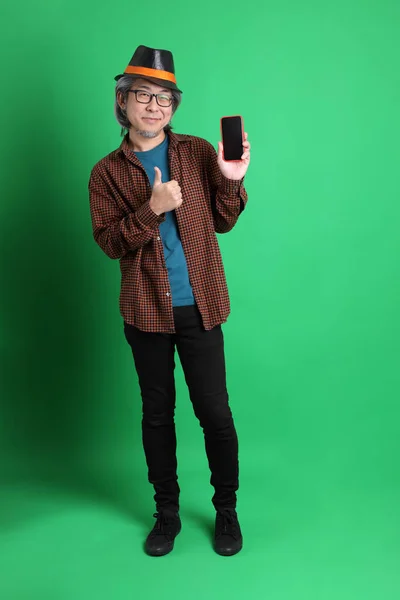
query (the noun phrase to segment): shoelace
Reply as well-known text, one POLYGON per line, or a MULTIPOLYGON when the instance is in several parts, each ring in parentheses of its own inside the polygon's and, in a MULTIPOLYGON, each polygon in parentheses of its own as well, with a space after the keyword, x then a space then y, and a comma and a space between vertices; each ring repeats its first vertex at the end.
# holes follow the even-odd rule
POLYGON ((156 523, 151 534, 152 537, 162 535, 170 539, 171 533, 169 527, 173 522, 173 518, 168 516, 163 512, 159 513, 154 513, 153 517, 157 519, 156 523))
POLYGON ((236 515, 232 512, 227 510, 222 512, 218 512, 218 532, 217 537, 224 535, 231 535, 236 541, 239 537, 238 523, 236 515))

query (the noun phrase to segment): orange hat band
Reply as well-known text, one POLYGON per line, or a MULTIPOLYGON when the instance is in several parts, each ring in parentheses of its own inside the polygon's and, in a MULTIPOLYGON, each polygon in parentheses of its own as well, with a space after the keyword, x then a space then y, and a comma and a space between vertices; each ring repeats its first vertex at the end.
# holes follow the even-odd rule
POLYGON ((167 71, 149 68, 128 65, 125 70, 125 74, 134 74, 146 76, 160 79, 170 81, 176 84, 176 79, 174 74, 167 71))

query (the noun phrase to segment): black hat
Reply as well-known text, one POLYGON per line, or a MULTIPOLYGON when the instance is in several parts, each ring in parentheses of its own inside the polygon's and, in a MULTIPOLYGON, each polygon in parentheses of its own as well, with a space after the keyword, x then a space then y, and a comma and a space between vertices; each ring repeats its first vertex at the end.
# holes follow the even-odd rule
POLYGON ((140 45, 135 51, 130 61, 123 74, 118 75, 113 79, 118 80, 125 74, 132 74, 141 76, 159 85, 181 92, 177 87, 176 82, 173 58, 172 53, 166 50, 155 49, 140 45))

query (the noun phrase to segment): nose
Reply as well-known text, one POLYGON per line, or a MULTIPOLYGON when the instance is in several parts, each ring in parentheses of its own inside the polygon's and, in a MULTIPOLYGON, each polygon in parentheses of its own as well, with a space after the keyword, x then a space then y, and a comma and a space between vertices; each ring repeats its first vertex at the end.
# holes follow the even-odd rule
POLYGON ((153 95, 150 102, 147 106, 147 110, 152 110, 150 111, 158 110, 158 105, 156 101, 156 97, 153 95))

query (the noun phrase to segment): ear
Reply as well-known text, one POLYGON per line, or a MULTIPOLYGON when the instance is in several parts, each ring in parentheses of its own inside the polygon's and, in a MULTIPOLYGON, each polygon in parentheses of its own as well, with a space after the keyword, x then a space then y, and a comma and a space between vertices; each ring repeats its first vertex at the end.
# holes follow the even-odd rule
POLYGON ((125 110, 125 104, 122 92, 120 91, 118 91, 117 94, 117 101, 119 105, 122 110, 125 110))

